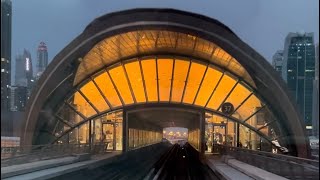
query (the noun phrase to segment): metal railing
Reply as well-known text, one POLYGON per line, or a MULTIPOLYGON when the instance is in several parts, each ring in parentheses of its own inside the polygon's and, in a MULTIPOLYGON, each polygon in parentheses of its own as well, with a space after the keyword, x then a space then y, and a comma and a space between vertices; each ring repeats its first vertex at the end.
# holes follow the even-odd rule
POLYGON ((90 143, 81 143, 77 144, 61 144, 39 145, 26 146, 12 147, 1 147, 1 167, 17 164, 25 163, 56 158, 61 157, 69 156, 75 154, 88 153, 92 154, 96 154, 106 152, 107 143, 103 143, 93 144, 90 147, 90 143))
POLYGON ((238 160, 254 166, 275 174, 291 179, 319 179, 319 161, 291 156, 279 154, 275 154, 268 152, 258 151, 228 146, 215 144, 215 146, 218 150, 220 155, 229 155, 233 157, 238 160))

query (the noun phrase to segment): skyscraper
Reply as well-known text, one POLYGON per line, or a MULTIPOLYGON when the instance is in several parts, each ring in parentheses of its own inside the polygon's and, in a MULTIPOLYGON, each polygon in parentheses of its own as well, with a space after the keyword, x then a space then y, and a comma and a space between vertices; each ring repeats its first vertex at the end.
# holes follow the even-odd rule
POLYGON ((313 134, 314 136, 319 137, 319 42, 316 46, 316 53, 315 70, 315 79, 313 85, 313 105, 312 109, 313 111, 312 118, 313 134))
POLYGON ((27 97, 29 97, 31 93, 32 87, 33 89, 34 82, 33 71, 32 60, 30 52, 26 50, 24 50, 23 57, 25 61, 25 69, 26 79, 27 85, 26 83, 27 90, 28 94, 27 92, 27 97))
POLYGON ((22 54, 20 54, 16 56, 15 63, 16 61, 15 65, 16 69, 15 67, 15 85, 18 86, 26 86, 27 84, 26 77, 26 73, 25 68, 26 64, 24 58, 22 54))
POLYGON ((39 47, 38 45, 37 56, 37 78, 39 78, 44 71, 48 64, 48 56, 47 47, 45 43, 44 42, 40 42, 39 47))
POLYGON ((9 111, 10 100, 9 99, 10 94, 11 76, 11 30, 12 24, 11 26, 12 20, 12 4, 10 0, 1 0, 1 110, 2 112, 7 111, 9 111))
POLYGON ((282 78, 286 81, 290 91, 297 102, 300 112, 303 116, 305 120, 306 128, 308 129, 308 133, 311 133, 312 125, 312 104, 313 86, 313 82, 315 75, 315 54, 314 37, 313 33, 289 33, 285 39, 284 54, 283 64, 282 71, 282 78))
POLYGON ((31 93, 31 91, 33 87, 34 80, 33 75, 32 60, 30 52, 25 49, 22 55, 18 55, 16 58, 16 62, 15 81, 15 85, 18 86, 23 86, 27 88, 27 97, 29 97, 31 93))
POLYGON ((23 86, 12 86, 11 89, 11 111, 25 111, 25 108, 27 100, 27 87, 23 86))
POLYGON ((272 65, 277 72, 279 72, 280 77, 282 72, 283 55, 283 50, 279 50, 273 55, 272 60, 272 65))

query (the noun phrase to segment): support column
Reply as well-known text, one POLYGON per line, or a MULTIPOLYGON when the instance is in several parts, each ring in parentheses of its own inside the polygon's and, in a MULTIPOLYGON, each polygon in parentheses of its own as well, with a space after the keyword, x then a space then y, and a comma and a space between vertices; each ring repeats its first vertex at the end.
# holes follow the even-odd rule
POLYGON ((205 111, 201 111, 200 114, 200 127, 199 125, 200 133, 200 137, 199 140, 200 138, 199 146, 200 144, 199 149, 200 153, 203 154, 205 153, 205 142, 206 144, 205 139, 205 111))
POLYGON ((92 149, 92 128, 91 119, 89 122, 89 148, 91 152, 92 149))
POLYGON ((127 116, 128 118, 127 110, 123 109, 123 114, 122 112, 123 118, 123 122, 122 120, 123 124, 123 138, 122 142, 123 152, 129 151, 128 150, 128 121, 127 116))
POLYGON ((236 147, 240 147, 240 130, 239 132, 240 128, 239 129, 240 125, 239 123, 236 123, 236 144, 237 142, 236 147))

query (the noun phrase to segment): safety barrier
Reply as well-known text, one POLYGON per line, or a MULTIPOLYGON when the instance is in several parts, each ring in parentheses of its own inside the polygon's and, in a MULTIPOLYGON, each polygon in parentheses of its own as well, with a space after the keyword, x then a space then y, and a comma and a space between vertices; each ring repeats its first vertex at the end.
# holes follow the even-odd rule
POLYGON ((241 148, 222 145, 215 145, 221 155, 228 155, 233 157, 238 160, 260 168, 275 174, 291 179, 319 179, 319 161, 291 156, 279 154, 275 154, 267 152, 250 150, 241 148))
POLYGON ((43 160, 51 159, 59 157, 69 156, 75 154, 80 154, 85 153, 96 154, 105 152, 105 148, 108 144, 94 144, 91 146, 87 143, 81 143, 77 144, 61 144, 39 145, 26 146, 12 147, 1 147, 1 167, 18 164, 43 160))

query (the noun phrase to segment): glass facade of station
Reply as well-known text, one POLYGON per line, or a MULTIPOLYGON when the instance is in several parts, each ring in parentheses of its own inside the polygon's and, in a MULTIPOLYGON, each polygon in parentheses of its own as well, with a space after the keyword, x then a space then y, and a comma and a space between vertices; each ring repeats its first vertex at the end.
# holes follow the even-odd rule
MULTIPOLYGON (((53 133, 57 139, 55 143, 107 143, 107 150, 123 150, 125 145, 123 136, 127 133, 128 150, 162 141, 162 130, 131 128, 124 128, 123 111, 127 106, 145 104, 157 104, 162 103, 192 107, 206 110, 205 119, 205 138, 207 151, 213 151, 212 147, 213 143, 244 147, 249 149, 270 151, 272 143, 276 142, 285 147, 287 143, 281 139, 280 125, 277 119, 264 102, 255 91, 255 86, 251 78, 241 65, 231 56, 215 44, 191 35, 163 30, 164 31, 136 31, 126 33, 105 39, 92 48, 83 59, 77 71, 74 82, 75 86, 74 92, 60 105, 55 116, 56 124, 53 133), (154 45, 167 51, 174 47, 174 50, 183 52, 192 49, 195 54, 200 57, 210 56, 210 62, 184 56, 163 55, 141 56, 108 65, 105 65, 127 54, 133 54, 139 51, 153 51, 154 45), (235 109, 229 114, 223 114, 222 105, 227 102, 231 103, 235 109), (157 42, 155 42, 154 36, 158 36, 157 42), (132 40, 138 38, 139 42, 132 40)), ((200 145, 200 133, 199 129, 189 129, 188 139, 191 144, 199 149, 200 145)))
MULTIPOLYGON (((225 145, 244 148, 254 150, 269 151, 273 150, 277 151, 276 148, 272 147, 272 144, 265 139, 260 136, 255 132, 249 128, 242 125, 236 122, 229 120, 225 117, 223 117, 210 113, 206 113, 205 141, 206 145, 206 152, 215 152, 214 145, 216 144, 221 145, 225 145)), ((276 139, 274 126, 265 126, 262 122, 265 120, 260 116, 266 116, 265 112, 261 113, 257 114, 255 118, 250 119, 250 121, 257 123, 255 127, 261 130, 265 134, 270 137, 273 137, 273 139, 276 139)))

